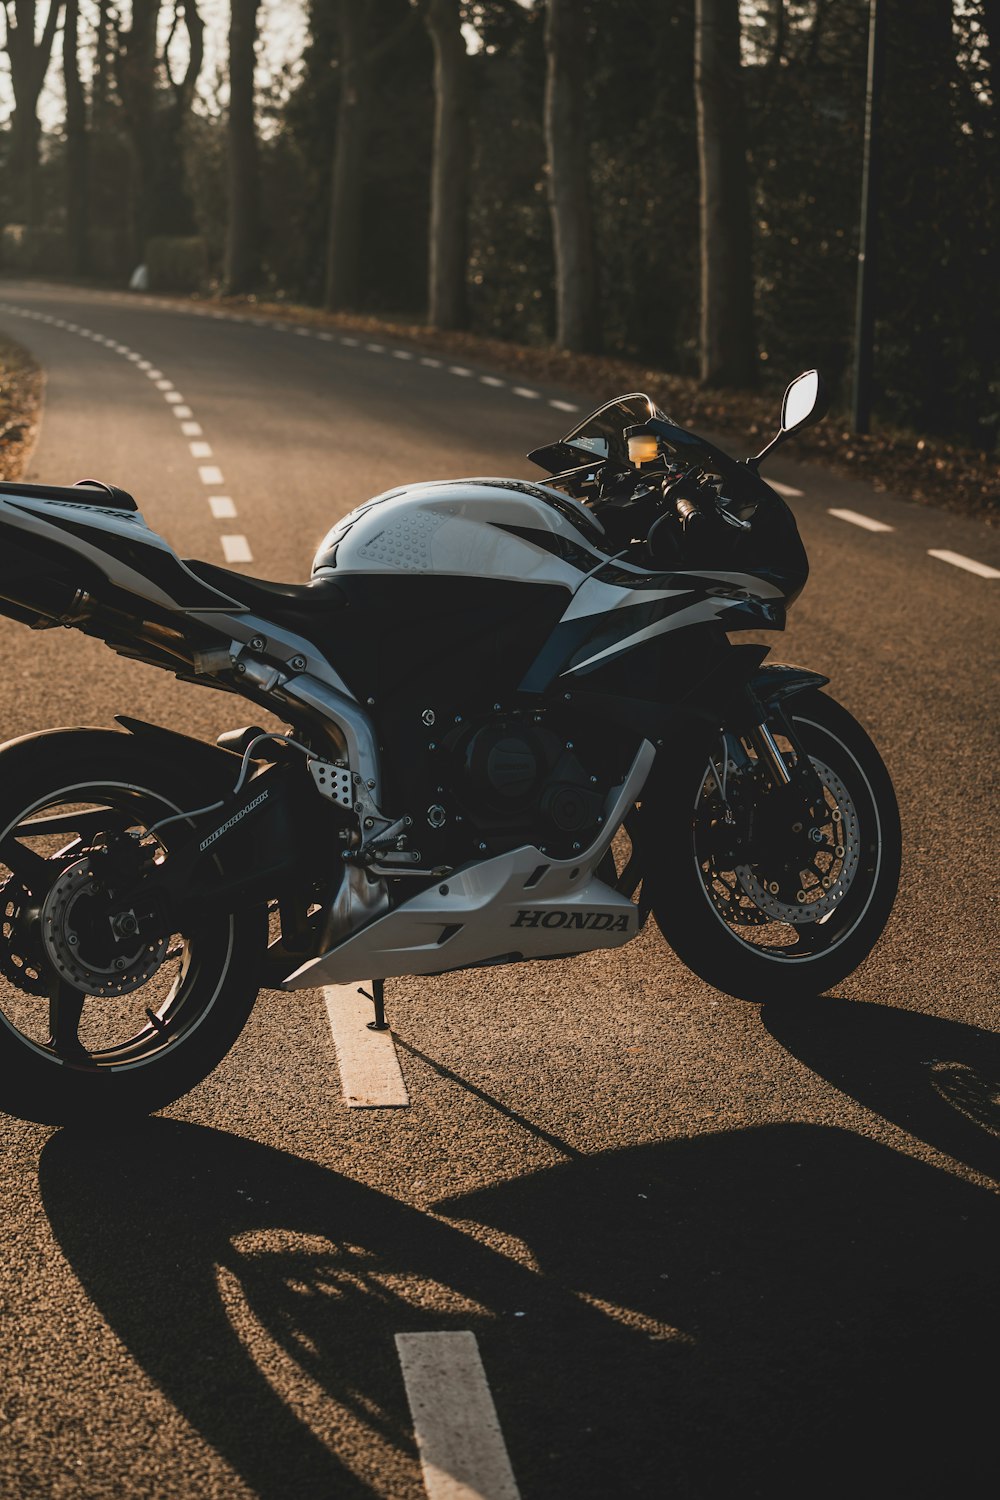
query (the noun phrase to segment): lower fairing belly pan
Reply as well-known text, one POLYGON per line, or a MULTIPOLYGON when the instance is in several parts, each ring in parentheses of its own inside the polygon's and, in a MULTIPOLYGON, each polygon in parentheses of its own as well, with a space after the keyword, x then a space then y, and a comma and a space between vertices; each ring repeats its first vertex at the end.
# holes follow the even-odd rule
POLYGON ((638 932, 639 910, 630 900, 594 877, 588 865, 550 860, 535 847, 526 846, 455 873, 343 940, 336 948, 302 966, 283 982, 287 990, 365 979, 434 974, 501 960, 535 959, 623 945, 638 932))

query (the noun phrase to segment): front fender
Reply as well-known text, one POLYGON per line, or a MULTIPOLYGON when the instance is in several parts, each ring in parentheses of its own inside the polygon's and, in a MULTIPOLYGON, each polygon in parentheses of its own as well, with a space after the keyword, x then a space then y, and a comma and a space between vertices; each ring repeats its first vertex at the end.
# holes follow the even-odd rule
POLYGON ((776 663, 760 667, 749 679, 748 685, 759 701, 768 708, 773 707, 795 694, 820 688, 830 682, 829 677, 798 666, 776 663))

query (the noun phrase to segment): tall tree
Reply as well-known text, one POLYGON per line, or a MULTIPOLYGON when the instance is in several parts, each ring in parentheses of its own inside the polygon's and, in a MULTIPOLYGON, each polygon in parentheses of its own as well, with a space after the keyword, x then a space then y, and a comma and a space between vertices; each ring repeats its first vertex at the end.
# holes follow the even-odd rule
POLYGON ((468 58, 461 27, 461 0, 429 0, 425 18, 434 48, 435 115, 431 185, 428 309, 430 325, 445 329, 465 327, 467 319, 466 278, 468 204, 469 133, 468 58))
MULTIPOLYGON (((365 158, 372 94, 371 85, 378 63, 405 39, 422 14, 423 0, 409 4, 401 21, 370 45, 369 40, 371 12, 375 9, 365 0, 339 0, 338 13, 339 52, 338 59, 338 100, 325 275, 325 305, 329 310, 356 306, 360 295, 363 234, 362 209, 365 181, 365 158)), ((314 0, 314 5, 325 4, 327 0, 314 0)))
POLYGON ((68 268, 74 275, 85 275, 89 269, 89 192, 88 179, 89 157, 86 100, 79 67, 78 44, 79 0, 67 0, 63 38, 63 69, 66 107, 65 124, 66 143, 65 170, 67 261, 68 268))
POLYGON ((361 257, 361 210, 368 95, 367 82, 368 61, 365 28, 366 0, 339 0, 339 86, 326 266, 324 303, 329 310, 349 307, 357 303, 361 257))
POLYGON ((12 161, 16 186, 16 211, 23 222, 31 227, 37 223, 39 214, 38 173, 40 127, 37 111, 38 100, 45 80, 63 0, 50 0, 41 35, 36 42, 36 0, 3 0, 5 20, 5 49, 9 56, 11 83, 15 105, 12 123, 12 161))
POLYGON ((157 34, 161 0, 132 0, 130 29, 124 30, 118 22, 115 55, 116 76, 132 158, 133 256, 141 259, 146 238, 158 234, 183 235, 194 231, 193 213, 185 185, 181 143, 181 136, 203 60, 203 24, 195 0, 175 0, 172 20, 162 56, 158 54, 157 34), (170 72, 169 51, 176 29, 183 22, 189 40, 184 72, 175 80, 170 72), (166 78, 166 88, 157 88, 160 73, 166 78))
POLYGON ((700 380, 707 386, 744 386, 753 382, 757 368, 753 328, 752 247, 741 68, 739 0, 696 0, 695 27, 695 73, 700 185, 700 380))
POLYGON ((545 127, 548 168, 548 189, 552 223, 556 278, 556 343, 561 348, 578 351, 597 350, 601 342, 589 188, 589 153, 585 99, 586 18, 577 0, 548 0, 545 33, 546 62, 545 127))
POLYGON ((229 189, 225 255, 225 286, 230 293, 239 294, 251 290, 259 277, 259 244, 258 198, 259 186, 258 148, 254 109, 254 68, 259 0, 231 0, 229 39, 230 75, 230 99, 227 140, 229 189))

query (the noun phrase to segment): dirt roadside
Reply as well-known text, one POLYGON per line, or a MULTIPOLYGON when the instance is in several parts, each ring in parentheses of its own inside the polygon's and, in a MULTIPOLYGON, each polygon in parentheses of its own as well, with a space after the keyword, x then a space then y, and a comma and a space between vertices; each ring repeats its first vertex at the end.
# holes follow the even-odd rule
POLYGON ((28 351, 11 339, 0 334, 0 480, 16 480, 23 474, 34 445, 41 414, 44 386, 44 373, 28 351))
MULTIPOLYGON (((756 439, 761 446, 774 434, 781 393, 703 390, 693 379, 612 357, 573 354, 551 348, 522 345, 462 332, 442 332, 417 323, 349 314, 333 314, 302 305, 245 298, 175 296, 171 301, 281 320, 403 343, 478 363, 506 375, 559 388, 579 395, 583 404, 596 406, 621 391, 644 390, 683 426, 729 437, 738 451, 756 439)), ((823 422, 796 436, 793 457, 872 484, 874 488, 918 503, 974 517, 991 526, 1000 526, 1000 459, 995 455, 915 434, 881 429, 863 437, 850 432, 844 412, 834 412, 823 422)), ((38 418, 44 377, 23 348, 0 337, 0 478, 18 478, 30 453, 38 418)))

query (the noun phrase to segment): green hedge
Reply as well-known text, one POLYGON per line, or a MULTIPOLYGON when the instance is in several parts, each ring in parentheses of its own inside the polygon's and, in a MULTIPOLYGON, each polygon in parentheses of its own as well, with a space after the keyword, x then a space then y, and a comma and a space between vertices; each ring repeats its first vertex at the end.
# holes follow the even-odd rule
POLYGON ((194 292, 204 289, 208 279, 208 259, 206 242, 202 237, 158 236, 145 241, 145 259, 150 290, 184 292, 194 292))

